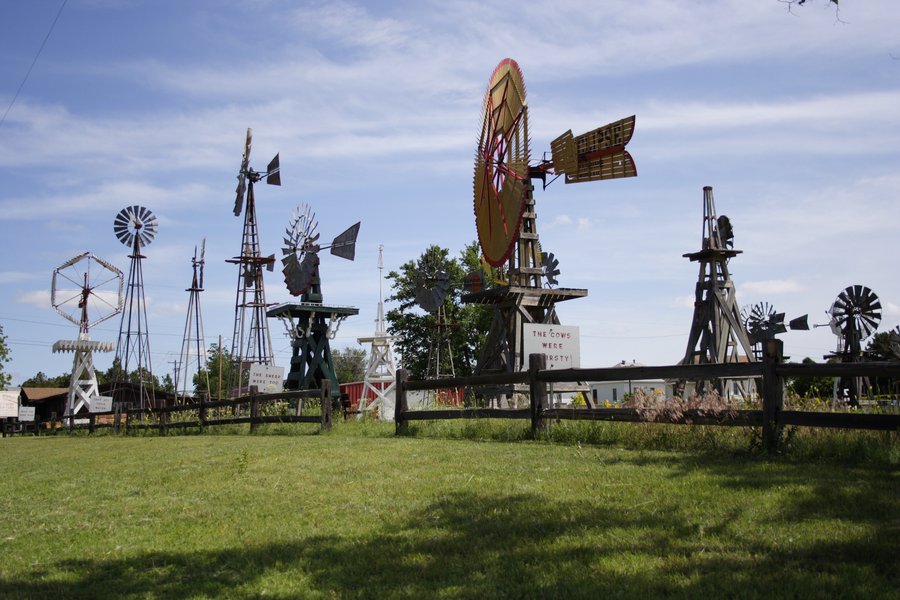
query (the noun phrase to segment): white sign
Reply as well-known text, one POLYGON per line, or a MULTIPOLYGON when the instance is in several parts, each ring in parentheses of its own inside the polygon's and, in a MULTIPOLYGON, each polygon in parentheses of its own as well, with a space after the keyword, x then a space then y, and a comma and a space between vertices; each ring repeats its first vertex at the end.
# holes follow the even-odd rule
POLYGON ((18 410, 18 420, 21 422, 28 421, 33 422, 35 419, 35 407, 20 406, 18 410))
POLYGON ((248 386, 256 386, 260 393, 275 393, 283 391, 283 386, 284 368, 271 365, 267 365, 256 363, 250 365, 248 382, 248 386))
POLYGON ((579 328, 575 326, 569 326, 541 324, 523 324, 523 350, 526 362, 529 354, 544 354, 546 358, 546 365, 548 369, 557 369, 580 368, 580 341, 579 328))
POLYGON ((94 413, 102 413, 111 412, 113 399, 111 396, 98 396, 91 399, 89 412, 94 413))
POLYGON ((0 418, 14 417, 18 417, 18 405, 19 391, 0 391, 0 418))

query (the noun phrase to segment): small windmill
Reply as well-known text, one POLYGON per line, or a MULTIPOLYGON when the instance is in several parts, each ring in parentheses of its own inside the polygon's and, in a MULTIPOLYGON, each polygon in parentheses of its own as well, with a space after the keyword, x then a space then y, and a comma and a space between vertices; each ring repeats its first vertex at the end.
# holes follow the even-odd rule
POLYGON ((176 391, 183 399, 193 394, 195 376, 202 389, 209 390, 209 378, 205 363, 206 355, 205 339, 200 301, 200 292, 204 291, 205 237, 201 242, 199 254, 195 245, 192 261, 193 273, 191 287, 185 290, 190 294, 176 381, 176 391))
MULTIPOLYGON (((825 356, 826 359, 836 358, 843 362, 860 362, 863 358, 862 342, 873 334, 877 329, 882 317, 882 307, 878 296, 868 287, 861 285, 851 285, 841 291, 827 313, 831 316, 830 325, 837 338, 837 347, 835 352, 825 356)), ((847 390, 847 402, 853 406, 859 405, 859 397, 870 394, 870 387, 867 377, 848 377, 839 379, 835 394, 840 397, 839 391, 847 390)))
POLYGON ((741 311, 741 318, 748 335, 748 339, 753 346, 754 355, 757 360, 762 360, 762 345, 766 340, 773 339, 779 334, 786 332, 788 328, 792 330, 809 330, 808 315, 803 315, 790 321, 786 327, 784 323, 785 313, 776 312, 774 306, 766 302, 759 302, 751 306, 744 306, 741 311))
POLYGON ((266 257, 261 254, 253 185, 265 177, 266 184, 280 186, 280 165, 278 153, 269 163, 264 174, 250 168, 250 157, 252 142, 252 129, 248 128, 242 160, 238 175, 238 182, 234 207, 234 216, 240 216, 244 212, 244 221, 240 255, 225 261, 239 266, 235 307, 234 328, 232 338, 231 357, 235 364, 233 387, 239 389, 243 386, 251 364, 274 365, 274 354, 266 314, 268 306, 265 295, 263 269, 273 271, 275 260, 274 254, 266 257))
MULTIPOLYGON (((533 181, 539 178, 545 186, 562 175, 567 184, 637 176, 635 164, 626 147, 634 131, 635 117, 631 116, 577 136, 569 130, 550 143, 553 158, 531 165, 528 114, 523 77, 516 61, 506 58, 499 63, 492 74, 484 98, 481 130, 475 158, 474 183, 474 207, 476 227, 484 259, 491 267, 506 268, 507 284, 462 295, 463 302, 489 305, 495 309, 493 321, 475 369, 476 373, 523 371, 527 366, 523 350, 524 328, 527 324, 559 325, 555 306, 559 302, 587 296, 587 290, 567 288, 548 289, 542 285, 542 277, 555 285, 557 272, 550 255, 542 256, 537 228, 533 181)), ((578 384, 571 391, 586 389, 578 384)), ((513 390, 507 389, 503 392, 508 396, 513 390)))
POLYGON ((363 392, 360 397, 358 418, 362 418, 363 414, 377 414, 379 419, 390 420, 394 419, 396 376, 396 367, 391 344, 393 337, 387 334, 385 326, 383 290, 383 245, 380 245, 378 259, 379 281, 379 298, 375 323, 375 333, 371 336, 357 338, 357 342, 361 344, 370 343, 370 349, 363 384, 363 392), (368 401, 371 394, 372 400, 368 401))
POLYGON ((284 386, 290 390, 321 389, 323 380, 331 381, 331 395, 335 398, 339 397, 340 391, 331 355, 329 340, 335 336, 342 321, 348 317, 359 313, 359 308, 346 306, 330 306, 323 304, 319 267, 321 250, 330 249, 331 254, 353 261, 360 223, 355 224, 333 239, 330 245, 320 245, 315 215, 308 205, 301 205, 294 210, 285 233, 282 262, 286 285, 292 296, 300 296, 300 302, 280 304, 270 309, 266 315, 282 320, 292 341, 291 367, 284 386))
POLYGON ((114 389, 130 388, 129 400, 143 410, 155 405, 155 391, 153 379, 142 268, 143 255, 142 250, 154 240, 157 232, 157 218, 148 208, 134 205, 122 209, 115 218, 113 226, 114 233, 121 243, 130 248, 131 252, 127 287, 116 349, 116 361, 120 368, 114 389), (131 386, 122 386, 129 381, 131 386))
POLYGON ((78 340, 59 340, 53 346, 53 353, 74 352, 74 360, 67 399, 65 417, 73 416, 84 408, 90 410, 94 401, 99 395, 98 383, 94 366, 93 352, 110 352, 114 349, 113 342, 94 341, 90 339, 90 328, 115 316, 121 311, 124 303, 122 272, 110 263, 88 251, 65 262, 53 271, 51 286, 51 304, 56 312, 79 327, 78 340))

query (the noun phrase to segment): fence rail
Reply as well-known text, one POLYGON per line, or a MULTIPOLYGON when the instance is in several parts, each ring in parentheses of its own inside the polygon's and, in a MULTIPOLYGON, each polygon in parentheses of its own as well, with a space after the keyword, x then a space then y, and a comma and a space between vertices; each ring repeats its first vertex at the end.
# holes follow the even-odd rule
POLYGON ((537 354, 529 356, 529 370, 517 373, 422 381, 408 379, 408 372, 402 368, 397 373, 395 420, 397 434, 407 433, 409 421, 480 418, 532 419, 532 432, 546 429, 548 420, 587 420, 762 427, 765 447, 771 451, 777 447, 784 425, 896 431, 900 429, 900 414, 831 413, 783 410, 783 397, 786 377, 815 376, 858 377, 900 377, 900 362, 817 364, 783 363, 783 343, 779 340, 770 340, 764 345, 762 361, 746 363, 547 370, 545 356, 537 354), (761 382, 762 410, 719 410, 697 409, 680 410, 629 408, 551 408, 548 403, 549 387, 554 383, 656 379, 683 380, 708 380, 722 378, 754 378, 761 382), (409 410, 406 392, 439 389, 445 387, 489 388, 508 384, 528 384, 530 407, 525 409, 505 409, 481 408, 409 410))
MULTIPOLYGON (((162 435, 169 429, 175 429, 196 427, 200 429, 211 426, 249 424, 252 433, 261 424, 284 423, 296 423, 319 424, 322 431, 331 429, 333 422, 332 406, 330 392, 330 382, 325 380, 322 389, 300 390, 266 394, 258 394, 254 385, 247 396, 224 400, 207 400, 201 396, 199 401, 188 404, 118 411, 99 412, 65 417, 62 421, 71 429, 86 429, 91 432, 102 427, 129 430, 159 430, 162 435), (295 414, 273 415, 260 414, 262 407, 271 402, 297 400, 295 414), (245 405, 249 407, 249 415, 219 416, 209 417, 210 409, 230 408, 235 410, 245 405), (304 399, 317 399, 322 406, 320 415, 301 415, 304 399), (173 421, 171 416, 196 412, 197 418, 173 421), (102 421, 104 417, 114 422, 102 421), (76 421, 88 421, 83 424, 76 421)), ((14 433, 16 429, 38 433, 45 423, 38 422, 26 424, 3 423, 3 435, 14 433)))

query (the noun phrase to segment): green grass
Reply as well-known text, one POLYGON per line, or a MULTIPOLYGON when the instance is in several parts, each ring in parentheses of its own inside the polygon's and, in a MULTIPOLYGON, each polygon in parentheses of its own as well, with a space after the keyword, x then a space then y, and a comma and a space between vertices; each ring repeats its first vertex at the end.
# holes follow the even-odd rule
MULTIPOLYGON (((835 461, 799 456, 768 459, 749 451, 713 452, 708 440, 678 451, 628 447, 661 434, 598 429, 557 427, 545 441, 526 441, 521 425, 475 423, 419 427, 416 437, 393 438, 390 425, 363 423, 337 424, 333 433, 318 435, 313 427, 268 426, 265 435, 63 436, 0 439, 5 474, 0 500, 0 598, 457 598, 534 597, 587 598, 622 597, 895 597, 900 586, 900 480, 896 461, 835 461)), ((686 427, 665 435, 677 446, 686 427)), ((893 448, 895 436, 875 438, 893 448)))

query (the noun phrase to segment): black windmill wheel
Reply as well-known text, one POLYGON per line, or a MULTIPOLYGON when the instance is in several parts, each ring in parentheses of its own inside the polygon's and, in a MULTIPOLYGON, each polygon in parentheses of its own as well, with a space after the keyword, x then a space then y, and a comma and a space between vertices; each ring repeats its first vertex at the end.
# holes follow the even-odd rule
POLYGON ((439 270, 435 272, 424 274, 417 282, 415 292, 416 303, 424 310, 429 313, 434 313, 440 308, 450 289, 451 285, 449 275, 444 270, 439 270))
POLYGON ((542 273, 545 278, 549 286, 558 285, 557 277, 560 273, 559 265, 559 261, 552 252, 541 252, 541 261, 542 273))
POLYGON ((317 225, 315 214, 308 205, 300 205, 293 212, 292 218, 285 232, 282 263, 285 282, 290 293, 295 296, 299 296, 306 292, 312 281, 319 263, 318 253, 320 249, 318 243, 319 235, 316 231, 317 225))
POLYGON ((876 294, 868 287, 861 285, 852 285, 844 289, 838 296, 831 308, 831 314, 835 324, 840 330, 843 336, 848 339, 855 339, 859 342, 867 338, 877 329, 882 317, 882 306, 876 294))
POLYGON ((114 219, 114 232, 117 238, 125 245, 129 247, 144 247, 150 244, 156 236, 158 224, 155 215, 147 208, 137 205, 123 208, 114 219))

